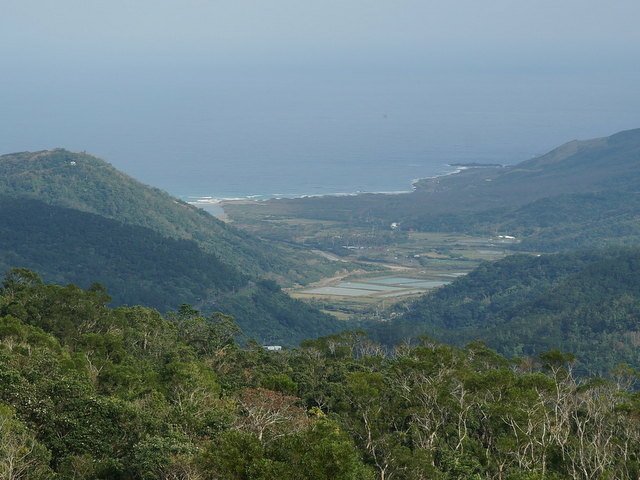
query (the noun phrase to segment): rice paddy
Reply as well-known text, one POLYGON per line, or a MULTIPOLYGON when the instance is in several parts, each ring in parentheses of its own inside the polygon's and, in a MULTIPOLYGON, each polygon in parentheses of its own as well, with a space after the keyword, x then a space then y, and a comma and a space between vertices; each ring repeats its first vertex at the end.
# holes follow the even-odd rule
POLYGON ((328 296, 386 298, 391 298, 409 295, 416 295, 424 293, 431 289, 436 288, 451 282, 452 278, 448 278, 428 280, 424 279, 399 276, 382 276, 384 277, 365 278, 361 278, 354 282, 348 281, 342 281, 336 285, 312 288, 299 291, 298 294, 309 297, 317 297, 328 296))

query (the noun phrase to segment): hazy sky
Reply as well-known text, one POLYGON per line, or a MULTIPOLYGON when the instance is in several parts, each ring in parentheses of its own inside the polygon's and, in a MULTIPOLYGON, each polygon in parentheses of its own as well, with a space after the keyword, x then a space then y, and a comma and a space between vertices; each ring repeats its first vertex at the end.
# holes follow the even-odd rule
POLYGON ((122 63, 168 61, 180 62, 195 57, 206 63, 221 62, 228 64, 298 64, 308 59, 325 64, 348 62, 360 64, 404 62, 428 68, 470 68, 497 67, 510 68, 587 67, 602 63, 622 69, 637 68, 640 51, 640 3, 636 0, 474 0, 431 1, 427 0, 323 0, 319 1, 279 0, 0 0, 0 50, 5 61, 45 60, 63 65, 79 60, 91 65, 105 61, 122 63))
POLYGON ((58 147, 93 152, 140 179, 178 194, 238 195, 292 191, 296 193, 406 188, 412 178, 438 173, 447 162, 475 160, 514 163, 571 139, 601 136, 640 126, 640 0, 319 0, 0 0, 0 153, 58 147))

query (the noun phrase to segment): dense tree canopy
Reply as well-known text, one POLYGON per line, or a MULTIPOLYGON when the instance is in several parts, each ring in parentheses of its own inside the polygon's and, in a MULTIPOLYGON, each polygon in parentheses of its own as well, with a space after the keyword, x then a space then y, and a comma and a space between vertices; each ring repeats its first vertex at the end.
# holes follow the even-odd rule
POLYGON ((423 297, 405 308, 396 319, 384 325, 376 325, 371 328, 380 339, 390 344, 427 334, 441 340, 461 345, 479 338, 503 354, 511 357, 536 355, 555 347, 578 355, 580 373, 595 373, 606 374, 619 363, 624 362, 640 368, 639 334, 640 302, 640 248, 588 250, 567 254, 545 255, 515 255, 493 263, 486 263, 450 285, 423 297))
POLYGON ((205 212, 158 189, 147 186, 119 171, 105 161, 84 153, 76 153, 61 149, 39 152, 24 152, 0 156, 0 195, 24 199, 36 199, 48 204, 91 213, 126 224, 148 228, 165 237, 193 240, 208 253, 216 255, 229 266, 237 268, 253 276, 275 273, 297 277, 296 269, 311 270, 310 266, 300 265, 292 252, 286 252, 279 246, 267 245, 263 242, 224 223, 205 212))
POLYGON ((348 479, 459 479, 466 478, 543 479, 637 478, 640 473, 640 398, 634 388, 637 372, 621 366, 610 379, 576 379, 572 372, 573 357, 556 351, 514 364, 478 343, 459 350, 424 339, 414 345, 384 349, 361 333, 351 332, 306 342, 298 349, 270 353, 255 343, 241 349, 234 341, 236 329, 231 318, 218 313, 206 318, 187 305, 165 317, 144 307, 108 308, 104 289, 48 285, 31 272, 19 269, 6 277, 0 293, 0 472, 9 479, 348 479))
POLYGON ((233 314, 246 336, 275 344, 294 345, 304 338, 332 333, 345 328, 345 324, 285 295, 273 281, 252 279, 215 255, 202 250, 195 241, 166 237, 149 228, 126 224, 94 214, 50 205, 37 200, 0 197, 0 273, 16 266, 37 270, 48 282, 71 283, 87 288, 96 281, 107 287, 112 299, 112 305, 130 305, 139 304, 155 308, 163 312, 177 308, 183 303, 189 303, 206 312, 221 311, 233 314))

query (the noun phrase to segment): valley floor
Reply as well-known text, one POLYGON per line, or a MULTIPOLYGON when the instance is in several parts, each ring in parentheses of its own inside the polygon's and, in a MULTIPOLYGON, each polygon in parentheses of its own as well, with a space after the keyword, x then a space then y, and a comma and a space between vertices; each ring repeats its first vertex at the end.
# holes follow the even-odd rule
POLYGON ((344 264, 345 268, 310 284, 295 286, 286 290, 293 297, 303 300, 340 319, 374 318, 384 321, 392 314, 388 307, 411 300, 429 291, 449 283, 472 270, 483 261, 497 260, 509 254, 512 246, 518 243, 518 239, 501 236, 485 237, 437 232, 405 232, 355 227, 343 222, 277 217, 269 215, 257 216, 255 206, 245 201, 222 205, 230 208, 228 214, 236 226, 268 239, 292 242, 329 261, 344 264))

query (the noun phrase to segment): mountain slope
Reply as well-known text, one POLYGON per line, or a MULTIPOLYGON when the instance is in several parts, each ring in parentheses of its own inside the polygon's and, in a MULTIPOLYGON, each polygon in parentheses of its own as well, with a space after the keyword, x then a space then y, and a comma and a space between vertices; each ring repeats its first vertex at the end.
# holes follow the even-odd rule
POLYGON ((507 213, 495 216, 492 220, 494 231, 508 232, 523 239, 514 248, 526 251, 564 251, 577 248, 592 248, 610 245, 638 245, 640 241, 640 192, 615 190, 607 190, 599 192, 562 195, 537 200, 507 213))
POLYGON ((0 446, 0 478, 13 480, 148 479, 302 480, 447 479, 638 479, 640 471, 640 394, 634 387, 634 372, 621 369, 614 379, 576 379, 569 369, 568 357, 551 351, 536 362, 511 363, 477 342, 461 350, 428 340, 412 347, 402 345, 390 357, 363 335, 351 332, 305 343, 305 347, 275 353, 253 346, 243 350, 232 341, 233 324, 217 316, 210 322, 185 308, 168 320, 144 307, 108 308, 100 291, 41 284, 30 275, 13 275, 0 285, 0 446))
POLYGON ((308 337, 336 332, 347 326, 333 318, 290 298, 274 284, 262 281, 254 282, 212 254, 204 252, 194 241, 165 237, 148 228, 124 224, 95 214, 50 205, 36 200, 0 198, 0 271, 21 267, 38 271, 46 281, 77 284, 86 287, 97 281, 106 287, 115 305, 142 304, 164 311, 176 309, 183 303, 191 304, 206 312, 219 311, 233 315, 245 334, 264 342, 292 345, 308 337))
MULTIPOLYGON (((573 141, 561 146, 542 156, 502 168, 471 169, 456 175, 418 182, 417 194, 432 192, 436 204, 440 193, 444 198, 455 186, 455 193, 461 196, 462 201, 473 197, 477 202, 473 204, 464 204, 465 208, 471 210, 484 210, 499 205, 519 206, 541 198, 552 197, 557 195, 592 192, 615 189, 622 190, 634 189, 640 186, 640 129, 619 132, 609 137, 583 141, 573 141)), ((462 202, 455 202, 449 206, 458 209, 462 208, 462 202)))
POLYGON ((182 303, 199 305, 209 296, 229 292, 246 284, 248 279, 232 267, 224 264, 215 256, 204 252, 192 241, 165 237, 148 228, 128 225, 93 214, 46 204, 37 200, 0 198, 0 269, 4 272, 13 267, 23 267, 37 271, 49 282, 78 284, 86 288, 94 281, 106 286, 116 304, 144 304, 163 311, 176 308, 182 303))
MULTIPOLYGON (((238 267, 245 273, 253 275, 273 274, 296 281, 308 275, 315 265, 304 265, 306 259, 296 259, 296 255, 303 255, 299 251, 291 250, 285 251, 279 246, 267 245, 255 238, 222 222, 205 212, 177 199, 158 189, 147 186, 119 171, 106 162, 85 153, 74 153, 60 149, 33 153, 25 152, 0 156, 0 195, 39 199, 47 203, 96 214, 125 223, 150 228, 161 234, 172 238, 193 240, 207 252, 215 254, 225 263, 238 267)), ((316 258, 315 263, 322 262, 316 258)))
POLYGON ((487 263, 450 285, 425 296, 410 306, 409 311, 377 331, 386 341, 392 342, 425 334, 460 345, 478 338, 507 356, 534 355, 556 348, 576 354, 582 368, 591 371, 606 372, 622 361, 640 368, 640 248, 584 251, 576 253, 539 256, 515 255, 493 263, 487 263))
POLYGON ((570 142, 540 157, 525 161, 507 169, 500 179, 501 183, 513 184, 517 181, 520 189, 528 185, 530 191, 540 191, 546 196, 550 196, 554 193, 562 193, 606 190, 614 188, 623 189, 639 187, 640 178, 640 128, 621 132, 605 138, 583 141, 570 142), (556 186, 557 192, 550 191, 552 186, 556 186))

